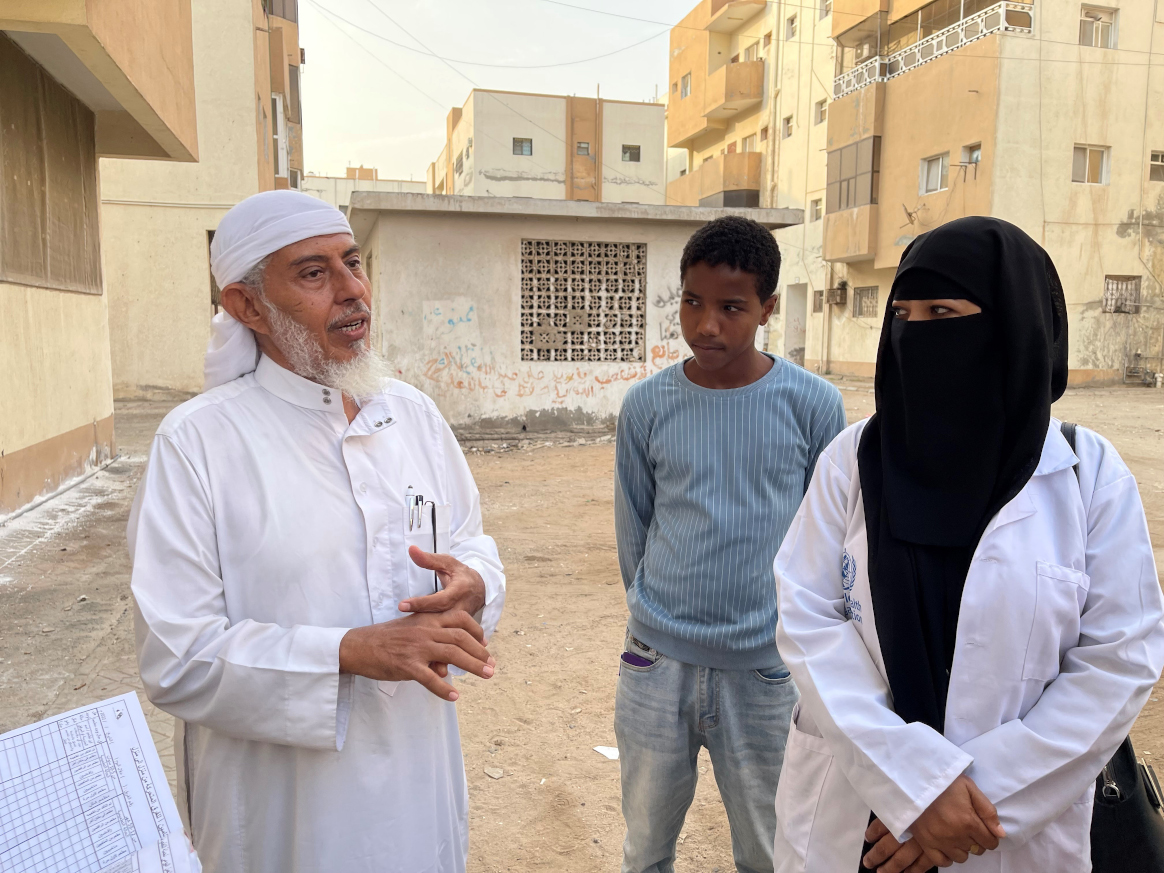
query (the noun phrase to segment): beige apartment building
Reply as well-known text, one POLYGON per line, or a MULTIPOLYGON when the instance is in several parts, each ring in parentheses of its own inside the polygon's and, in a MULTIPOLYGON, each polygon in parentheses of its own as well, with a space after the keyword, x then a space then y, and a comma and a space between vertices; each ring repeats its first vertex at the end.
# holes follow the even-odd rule
POLYGON ((665 108, 662 104, 474 89, 462 107, 451 109, 446 120, 446 143, 438 159, 428 167, 427 193, 473 196, 522 197, 624 203, 661 204, 666 203, 666 152, 664 144, 665 108))
POLYGON ((99 467, 115 454, 108 301, 99 200, 103 187, 98 158, 112 155, 138 164, 144 157, 161 165, 199 159, 189 1, 103 0, 0 0, 0 152, 4 158, 4 173, 0 175, 0 519, 13 515, 99 467))
POLYGON ((1034 3, 981 0, 773 0, 704 0, 672 31, 667 145, 688 149, 688 172, 668 185, 668 197, 684 203, 726 203, 804 209, 804 224, 775 231, 784 258, 779 309, 769 328, 767 347, 820 372, 871 376, 886 298, 903 248, 920 233, 963 215, 992 215, 1019 224, 1049 251, 1061 274, 1069 307, 1072 383, 1139 379, 1147 372, 1164 370, 1164 230, 1164 65, 1164 6, 1152 0, 1112 0, 1101 5, 1058 0, 1034 3))
POLYGON ((209 244, 212 232, 228 209, 245 197, 264 190, 300 187, 303 169, 301 71, 305 57, 299 45, 297 0, 191 0, 199 163, 188 165, 103 159, 101 203, 110 314, 110 336, 114 392, 116 397, 181 396, 202 390, 202 363, 217 298, 209 270, 209 244))
POLYGON ((303 177, 301 188, 303 192, 323 200, 347 213, 352 195, 355 191, 397 192, 402 193, 426 193, 426 182, 394 179, 381 179, 376 168, 360 167, 347 167, 345 177, 336 177, 308 174, 303 177))

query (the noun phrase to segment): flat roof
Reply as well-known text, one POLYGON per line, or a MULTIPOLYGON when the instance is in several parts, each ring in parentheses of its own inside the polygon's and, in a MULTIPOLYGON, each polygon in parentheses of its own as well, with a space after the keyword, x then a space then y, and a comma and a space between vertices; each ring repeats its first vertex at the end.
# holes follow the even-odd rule
POLYGON ((803 223, 804 211, 800 209, 745 208, 614 203, 515 197, 465 196, 404 192, 355 191, 350 201, 349 218, 357 239, 362 239, 370 232, 378 214, 384 212, 510 216, 519 217, 536 216, 605 221, 705 223, 726 215, 738 215, 754 220, 770 229, 778 229, 803 223))

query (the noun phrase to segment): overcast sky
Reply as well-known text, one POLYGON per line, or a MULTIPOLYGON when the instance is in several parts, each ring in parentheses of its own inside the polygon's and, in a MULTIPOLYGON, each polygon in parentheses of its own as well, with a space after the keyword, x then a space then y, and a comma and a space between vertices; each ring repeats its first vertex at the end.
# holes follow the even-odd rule
POLYGON ((667 88, 669 27, 695 6, 695 0, 562 0, 579 9, 546 0, 299 0, 300 43, 306 52, 306 66, 302 67, 305 167, 309 173, 343 176, 348 165, 377 166, 382 178, 425 179, 426 169, 443 147, 447 111, 463 104, 472 87, 594 97, 598 86, 604 99, 652 100, 667 88), (602 15, 602 11, 652 20, 661 25, 602 15), (609 57, 570 64, 613 52, 609 57))

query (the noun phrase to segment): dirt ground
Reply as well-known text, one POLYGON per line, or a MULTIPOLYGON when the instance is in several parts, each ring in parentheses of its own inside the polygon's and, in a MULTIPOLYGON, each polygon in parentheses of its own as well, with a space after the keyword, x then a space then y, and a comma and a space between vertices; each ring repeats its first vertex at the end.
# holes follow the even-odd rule
MULTIPOLYGON (((577 445, 529 443, 503 451, 469 451, 469 460, 482 494, 486 530, 497 539, 509 578, 506 612, 491 646, 500 666, 493 680, 463 679, 460 714, 471 801, 471 871, 608 871, 618 869, 622 836, 618 766, 592 750, 595 745, 613 746, 613 700, 626 613, 624 595, 618 574, 612 520, 612 443, 577 445), (485 768, 504 774, 494 780, 485 768)), ((151 433, 168 407, 157 403, 119 404, 117 418, 122 457, 106 470, 56 500, 0 528, 0 731, 140 686, 134 665, 124 524, 151 433)), ((1138 478, 1160 567, 1164 560, 1164 391, 1121 389, 1074 389, 1056 406, 1055 415, 1097 429, 1111 439, 1138 478)), ((699 787, 681 839, 676 869, 690 873, 733 870, 727 821, 705 756, 699 787)), ((1164 703, 1154 694, 1132 733, 1139 752, 1164 760, 1164 703)), ((873 412, 868 382, 840 381, 850 421, 873 412)), ((172 725, 142 698, 164 761, 172 762, 172 725)))

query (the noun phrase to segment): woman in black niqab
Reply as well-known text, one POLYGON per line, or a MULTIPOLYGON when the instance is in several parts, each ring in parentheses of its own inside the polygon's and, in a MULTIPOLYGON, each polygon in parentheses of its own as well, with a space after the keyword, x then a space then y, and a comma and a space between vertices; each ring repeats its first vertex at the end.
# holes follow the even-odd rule
POLYGON ((1062 289, 1051 259, 1027 234, 1009 223, 993 218, 973 217, 953 221, 917 238, 903 255, 887 305, 877 357, 875 384, 876 411, 860 438, 858 462, 867 529, 870 586, 878 636, 896 713, 906 722, 922 722, 943 734, 947 692, 963 585, 978 541, 996 513, 1026 485, 1039 462, 1050 421, 1050 405, 1064 393, 1067 377, 1067 324, 1062 289), (902 300, 963 300, 982 310, 973 314, 917 320, 901 318, 902 300))

